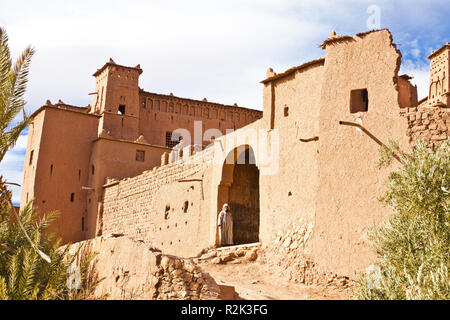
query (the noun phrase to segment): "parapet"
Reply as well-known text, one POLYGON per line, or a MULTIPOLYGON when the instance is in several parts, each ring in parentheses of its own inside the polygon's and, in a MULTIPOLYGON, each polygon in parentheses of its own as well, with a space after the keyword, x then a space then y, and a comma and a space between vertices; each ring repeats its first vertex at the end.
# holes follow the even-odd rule
POLYGON ((325 58, 321 58, 314 60, 310 61, 298 66, 294 67, 291 68, 282 73, 278 74, 275 73, 272 68, 269 68, 266 74, 267 78, 266 79, 261 81, 261 83, 265 84, 270 82, 287 76, 297 71, 304 70, 310 67, 315 66, 323 66, 325 62, 325 58))
POLYGON ((114 66, 126 69, 138 71, 139 75, 142 74, 143 70, 141 69, 140 64, 136 65, 138 66, 132 67, 116 64, 112 58, 110 58, 108 62, 102 67, 96 71, 93 75, 95 77, 96 77, 102 73, 106 68, 110 66, 114 66))
POLYGON ((437 50, 432 52, 428 57, 429 60, 430 58, 430 60, 437 55, 446 50, 450 50, 450 43, 446 43, 446 44, 437 50))

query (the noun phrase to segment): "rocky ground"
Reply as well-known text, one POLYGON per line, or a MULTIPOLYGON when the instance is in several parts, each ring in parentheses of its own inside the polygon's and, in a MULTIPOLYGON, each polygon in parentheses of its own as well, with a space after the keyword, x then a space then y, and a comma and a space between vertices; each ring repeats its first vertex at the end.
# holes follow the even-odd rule
POLYGON ((272 253, 262 248, 257 244, 236 246, 209 250, 194 261, 201 269, 212 277, 222 290, 221 298, 228 299, 349 299, 351 292, 350 283, 334 277, 318 277, 305 281, 305 276, 293 277, 293 272, 288 270, 282 265, 274 263, 272 253))
POLYGON ((81 254, 97 253, 91 267, 95 271, 95 278, 102 280, 96 290, 96 295, 110 299, 123 299, 127 300, 142 299, 168 300, 263 299, 350 299, 352 282, 348 278, 329 273, 321 273, 313 262, 307 256, 304 249, 304 242, 307 237, 307 227, 293 226, 293 230, 289 230, 276 236, 273 242, 264 247, 257 243, 204 250, 199 256, 192 258, 183 258, 165 254, 150 245, 140 241, 135 241, 122 235, 102 236, 79 243, 71 249, 75 250, 82 245, 81 254))

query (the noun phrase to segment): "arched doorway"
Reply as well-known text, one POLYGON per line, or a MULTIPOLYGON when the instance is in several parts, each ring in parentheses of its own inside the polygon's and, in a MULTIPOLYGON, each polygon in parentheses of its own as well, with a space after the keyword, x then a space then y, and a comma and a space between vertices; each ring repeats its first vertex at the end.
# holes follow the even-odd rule
POLYGON ((218 209, 220 211, 224 203, 228 203, 233 217, 233 239, 234 244, 242 244, 259 242, 260 209, 259 188, 259 170, 255 163, 255 156, 253 150, 250 146, 246 145, 234 149, 228 155, 223 165, 222 172, 222 178, 218 192, 218 209))

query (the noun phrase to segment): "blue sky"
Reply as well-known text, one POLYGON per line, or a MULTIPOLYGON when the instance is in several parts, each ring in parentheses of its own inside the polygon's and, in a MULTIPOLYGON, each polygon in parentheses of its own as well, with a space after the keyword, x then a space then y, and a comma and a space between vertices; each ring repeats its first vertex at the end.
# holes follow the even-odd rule
MULTIPOLYGON (((12 1, 0 0, 0 24, 9 34, 11 51, 15 57, 30 43, 37 51, 32 63, 29 87, 26 95, 28 112, 34 111, 48 99, 54 102, 60 99, 67 103, 83 106, 91 103, 91 96, 86 95, 95 87, 92 73, 111 57, 118 63, 133 66, 139 63, 144 71, 140 79, 140 86, 149 92, 172 93, 179 96, 231 104, 262 109, 262 92, 260 83, 268 67, 278 72, 325 54, 318 46, 333 29, 339 34, 353 34, 368 30, 367 21, 371 14, 366 10, 375 4, 380 10, 380 27, 390 29, 403 55, 401 72, 414 76, 413 82, 417 84, 420 98, 426 95, 429 64, 427 57, 431 51, 450 41, 449 5, 447 1, 336 1, 238 0, 216 1, 114 1, 12 1)), ((0 165, 0 173, 10 181, 21 183, 27 132, 23 133, 15 149, 10 151, 0 165)), ((19 202, 19 188, 14 188, 14 201, 19 202)))

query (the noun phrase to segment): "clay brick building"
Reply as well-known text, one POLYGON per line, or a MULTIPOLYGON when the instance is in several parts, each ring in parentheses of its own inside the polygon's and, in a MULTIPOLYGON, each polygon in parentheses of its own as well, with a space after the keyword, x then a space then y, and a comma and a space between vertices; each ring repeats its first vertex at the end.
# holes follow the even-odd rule
POLYGON ((431 55, 430 95, 419 104, 416 87, 411 84, 407 75, 398 75, 402 57, 387 29, 349 36, 338 36, 332 32, 323 45, 325 56, 277 74, 270 68, 263 83, 263 112, 241 108, 144 92, 138 89, 139 65, 133 68, 120 66, 111 61, 94 74, 97 80, 93 106, 78 108, 60 103, 41 107, 36 113, 30 132, 26 157, 22 204, 35 197, 35 204, 45 210, 58 209, 63 213, 57 227, 65 241, 77 241, 103 234, 120 234, 149 243, 166 253, 187 257, 195 255, 203 249, 217 244, 217 214, 224 203, 229 203, 234 217, 235 243, 260 242, 267 246, 288 233, 294 225, 300 226, 296 238, 284 237, 283 247, 309 256, 319 268, 352 277, 354 273, 367 267, 373 256, 368 244, 367 230, 384 222, 393 212, 378 201, 385 189, 384 183, 391 169, 378 170, 375 165, 381 144, 395 139, 405 151, 416 138, 424 138, 437 145, 449 136, 448 79, 450 47, 446 45, 431 55), (172 149, 167 137, 179 127, 194 135, 194 120, 202 120, 202 129, 237 129, 229 134, 209 136, 199 147, 184 143, 172 149), (358 128, 343 126, 342 121, 362 126, 370 135, 358 128))
POLYGON ((142 70, 139 66, 129 67, 118 65, 111 59, 104 66, 93 74, 96 79, 96 87, 93 93, 93 104, 86 107, 71 106, 60 101, 54 105, 49 101, 32 114, 35 118, 30 127, 24 171, 24 178, 21 196, 21 205, 34 198, 34 204, 44 212, 59 210, 61 215, 57 223, 58 232, 65 242, 74 242, 94 237, 96 233, 97 216, 102 197, 102 187, 106 177, 123 178, 139 174, 161 164, 161 155, 178 143, 179 135, 171 135, 174 130, 182 128, 189 131, 193 137, 194 121, 201 120, 202 130, 217 129, 223 134, 229 129, 237 129, 261 117, 261 111, 209 102, 205 98, 201 101, 147 92, 139 89, 138 80, 142 70))
POLYGON ((450 44, 448 43, 436 51, 435 51, 428 57, 430 60, 430 73, 429 92, 428 96, 420 101, 421 105, 436 106, 442 106, 449 105, 450 89, 449 71, 450 49, 450 44))

